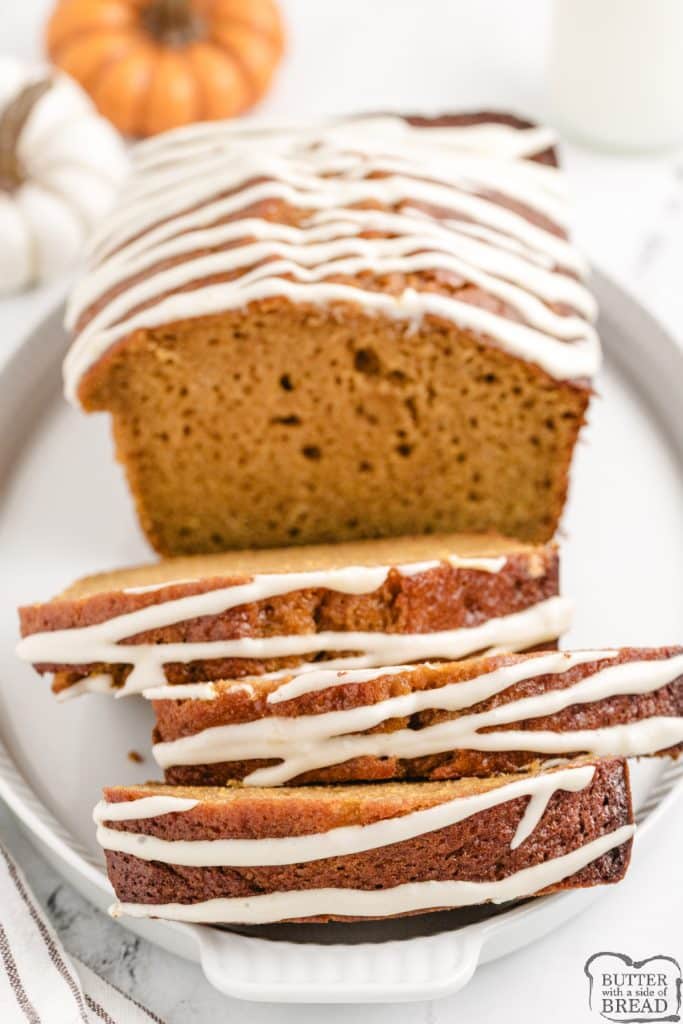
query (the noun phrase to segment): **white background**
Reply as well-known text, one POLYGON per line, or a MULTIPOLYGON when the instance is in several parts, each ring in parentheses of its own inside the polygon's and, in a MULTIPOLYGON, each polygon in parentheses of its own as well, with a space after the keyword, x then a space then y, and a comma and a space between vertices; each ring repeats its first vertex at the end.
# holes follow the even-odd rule
MULTIPOLYGON (((683 818, 680 801, 668 828, 658 831, 620 887, 606 891, 585 915, 529 948, 480 970, 465 991, 443 1001, 402 1006, 342 1007, 278 1007, 231 1002, 213 992, 196 967, 176 959, 135 938, 89 907, 42 862, 0 809, 0 833, 21 861, 39 898, 46 903, 68 949, 173 1024, 230 1020, 291 1024, 319 1021, 405 1024, 500 1020, 537 1024, 591 1021, 583 965, 588 956, 601 949, 617 950, 638 959, 662 952, 681 958, 680 922, 683 916, 683 898, 678 867, 683 846, 683 818)), ((544 91, 544 58, 551 6, 547 0, 305 0, 282 0, 289 28, 288 56, 273 92, 262 108, 264 113, 286 117, 355 109, 447 110, 478 107, 503 108, 552 121, 544 91)), ((634 292, 683 342, 683 158, 671 153, 640 158, 599 155, 567 144, 563 152, 575 199, 575 234, 590 258, 634 292)), ((0 28, 1 51, 29 57, 41 55, 41 28, 50 0, 4 0, 0 28)), ((0 362, 64 289, 63 282, 22 297, 0 301, 0 362)))

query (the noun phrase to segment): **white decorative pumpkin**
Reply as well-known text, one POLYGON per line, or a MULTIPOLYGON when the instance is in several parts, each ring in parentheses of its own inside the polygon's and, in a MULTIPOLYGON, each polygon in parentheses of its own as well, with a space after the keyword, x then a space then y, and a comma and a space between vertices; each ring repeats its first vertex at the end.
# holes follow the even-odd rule
POLYGON ((80 87, 66 75, 44 67, 24 64, 12 58, 0 58, 0 294, 25 288, 65 270, 77 258, 90 231, 110 207, 129 165, 125 147, 113 127, 96 113, 94 106, 80 87))

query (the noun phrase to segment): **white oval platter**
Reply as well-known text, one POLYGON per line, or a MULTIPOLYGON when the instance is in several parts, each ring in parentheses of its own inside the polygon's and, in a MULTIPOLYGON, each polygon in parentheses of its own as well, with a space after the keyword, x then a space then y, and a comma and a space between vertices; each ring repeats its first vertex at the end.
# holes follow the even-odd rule
MULTIPOLYGON (((121 474, 113 460, 107 418, 81 416, 62 401, 59 367, 66 343, 59 309, 28 337, 0 373, 0 792, 46 857, 87 897, 104 909, 112 899, 89 815, 103 784, 138 782, 156 773, 149 755, 150 709, 140 701, 92 696, 62 704, 53 701, 48 685, 15 659, 16 605, 49 596, 83 573, 152 558, 137 528, 121 474), (144 764, 134 764, 127 756, 132 749, 145 754, 144 764)), ((641 307, 600 274, 593 281, 602 308, 601 331, 607 357, 575 464, 569 506, 563 524, 563 588, 576 602, 576 622, 565 644, 585 647, 680 642, 683 619, 683 405, 680 400, 683 351, 641 307)), ((401 921, 329 926, 285 926, 237 931, 156 921, 122 922, 137 933, 182 956, 201 961, 210 982, 227 994, 248 999, 287 1002, 355 1002, 419 1000, 449 994, 466 984, 477 966, 529 943, 588 906, 599 889, 549 897, 506 908, 436 914, 401 921)), ((647 835, 666 826, 666 811, 683 776, 683 761, 640 763, 633 770, 640 827, 633 856, 647 857, 647 835)))

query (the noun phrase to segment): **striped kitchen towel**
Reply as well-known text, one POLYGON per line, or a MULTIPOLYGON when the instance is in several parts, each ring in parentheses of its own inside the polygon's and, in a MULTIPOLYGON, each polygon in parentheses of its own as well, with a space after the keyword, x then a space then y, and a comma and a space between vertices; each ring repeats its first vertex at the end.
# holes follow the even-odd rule
POLYGON ((69 957, 31 892, 21 871, 0 843, 0 1021, 4 1024, 152 1024, 163 1024, 160 1018, 133 1001, 101 978, 79 961, 69 957))

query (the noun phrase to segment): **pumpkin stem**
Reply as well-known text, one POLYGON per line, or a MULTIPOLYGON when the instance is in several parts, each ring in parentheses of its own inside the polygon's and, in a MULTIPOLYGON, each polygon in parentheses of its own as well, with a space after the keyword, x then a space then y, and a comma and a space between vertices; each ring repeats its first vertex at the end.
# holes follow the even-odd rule
POLYGON ((164 45, 174 47, 181 47, 206 35, 203 19, 193 10, 191 0, 153 0, 142 12, 143 23, 149 33, 158 41, 164 45))
POLYGON ((53 82, 49 77, 29 84, 21 90, 0 114, 0 191, 12 192, 23 183, 25 176, 18 153, 18 144, 23 129, 35 105, 52 86, 53 82))

